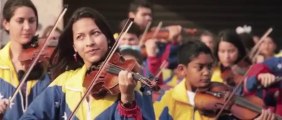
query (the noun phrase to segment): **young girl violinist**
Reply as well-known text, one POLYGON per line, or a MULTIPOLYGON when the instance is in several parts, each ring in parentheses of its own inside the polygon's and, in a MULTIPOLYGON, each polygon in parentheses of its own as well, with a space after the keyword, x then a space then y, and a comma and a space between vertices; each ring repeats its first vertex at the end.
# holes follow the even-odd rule
POLYGON ((42 77, 35 77, 34 79, 41 79, 39 80, 28 79, 28 80, 21 89, 20 92, 16 95, 15 100, 11 101, 9 99, 13 94, 18 86, 22 76, 20 71, 25 71, 28 69, 19 59, 23 51, 23 46, 29 43, 34 36, 38 26, 38 16, 37 11, 33 3, 29 0, 8 0, 5 5, 3 11, 3 17, 4 19, 2 24, 6 31, 9 35, 10 40, 4 48, 0 50, 0 113, 3 118, 0 118, 1 119, 18 120, 25 111, 27 107, 33 100, 43 89, 47 87, 50 82, 51 82, 49 78, 45 73, 41 71, 42 77))
MULTIPOLYGON (((21 119, 68 119, 70 115, 84 94, 86 88, 83 84, 85 81, 86 74, 92 71, 88 70, 95 66, 99 66, 104 60, 113 45, 114 41, 113 35, 102 15, 93 9, 84 7, 75 11, 73 14, 59 39, 58 45, 51 59, 52 64, 56 65, 53 70, 52 77, 56 78, 52 84, 33 102, 25 114, 21 119)), ((141 93, 133 91, 137 83, 132 78, 132 74, 127 71, 121 71, 118 75, 118 86, 120 91, 120 95, 113 95, 107 94, 101 98, 97 98, 91 94, 82 103, 75 114, 74 119, 94 119, 98 120, 113 119, 154 119, 154 113, 148 113, 153 110, 147 110, 144 108, 150 108, 151 102, 146 102, 143 98, 141 93)))
POLYGON ((233 74, 234 71, 239 71, 243 73, 240 73, 241 77, 248 68, 250 64, 250 63, 247 59, 246 54, 247 54, 244 46, 239 36, 235 31, 231 30, 225 30, 220 32, 219 36, 219 40, 217 44, 214 52, 215 56, 218 61, 218 65, 214 70, 212 77, 212 81, 221 82, 226 84, 230 86, 230 87, 234 87, 238 84, 241 79, 238 77, 236 78, 237 73, 233 74), (234 70, 234 66, 235 66, 237 65, 238 70, 234 70))

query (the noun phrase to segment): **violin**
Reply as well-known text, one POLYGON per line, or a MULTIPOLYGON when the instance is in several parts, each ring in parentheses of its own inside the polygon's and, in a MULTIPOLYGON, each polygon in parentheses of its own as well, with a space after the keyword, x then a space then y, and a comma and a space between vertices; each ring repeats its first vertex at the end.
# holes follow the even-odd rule
MULTIPOLYGON (((147 57, 146 46, 144 44, 147 40, 154 39, 158 41, 156 42, 167 43, 177 43, 181 42, 180 40, 180 36, 183 34, 191 35, 195 35, 196 34, 198 30, 194 28, 181 28, 181 30, 177 32, 176 33, 171 35, 170 31, 166 28, 159 28, 159 26, 156 28, 152 28, 150 32, 145 32, 140 39, 141 53, 144 57, 147 57)), ((179 27, 177 26, 170 26, 173 27, 179 27)))
MULTIPOLYGON (((170 34, 169 30, 164 28, 159 29, 157 28, 152 28, 150 32, 148 32, 145 34, 143 40, 144 38, 144 42, 145 41, 149 39, 156 39, 160 41, 161 42, 175 42, 177 41, 172 41, 176 39, 172 38, 169 38, 171 37, 170 34), (172 40, 170 39, 174 39, 172 40)), ((182 33, 190 35, 194 35, 199 31, 195 28, 181 28, 181 32, 178 34, 177 34, 178 36, 182 33)))
MULTIPOLYGON (((43 46, 46 41, 46 39, 44 38, 38 38, 38 36, 34 36, 31 41, 23 46, 23 50, 20 55, 19 60, 26 68, 28 68, 32 65, 31 64, 35 58, 38 54, 40 50, 43 46)), ((56 46, 57 45, 51 44, 47 44, 47 46, 44 50, 40 56, 38 61, 34 67, 28 78, 30 80, 34 79, 38 79, 44 75, 45 72, 46 74, 49 64, 49 60, 56 46)), ((23 75, 24 71, 19 71, 19 77, 23 75)))
MULTIPOLYGON (((227 86, 222 83, 214 82, 210 84, 208 88, 203 89, 196 92, 195 97, 195 105, 199 112, 204 115, 210 117, 215 117, 223 106, 230 95, 230 87, 227 86)), ((250 120, 255 118, 258 117, 262 110, 265 106, 263 100, 257 97, 252 95, 248 96, 240 96, 234 95, 224 109, 223 114, 231 114, 237 118, 239 119, 250 120)), ((276 114, 275 115, 278 120, 282 120, 282 117, 276 114)))
POLYGON ((251 65, 251 62, 247 60, 244 58, 237 63, 238 64, 232 65, 233 66, 227 68, 221 73, 221 77, 224 81, 225 83, 226 81, 227 85, 234 86, 238 85, 240 82, 240 81, 244 79, 244 76, 245 74, 248 70, 251 65))
MULTIPOLYGON (((136 72, 140 69, 136 60, 132 59, 126 60, 117 52, 113 54, 113 55, 109 61, 108 65, 106 65, 105 71, 102 71, 101 76, 96 80, 94 85, 91 91, 91 95, 95 98, 102 98, 108 94, 115 95, 116 95, 120 92, 118 84, 118 75, 121 70, 126 70, 131 71, 133 79, 141 82, 142 84, 147 86, 151 88, 152 90, 157 91, 160 89, 158 85, 156 80, 151 80, 145 77, 138 73, 136 72)), ((97 73, 99 69, 99 66, 95 66, 91 67, 91 72, 87 73, 85 78, 83 84, 84 87, 89 88, 90 84, 97 73)))
MULTIPOLYGON (((38 50, 38 54, 36 54, 36 56, 31 57, 33 58, 31 63, 28 61, 31 60, 26 57, 30 57, 32 56, 23 57, 26 55, 30 55, 30 54, 34 55, 34 53, 24 54, 27 53, 29 52, 24 52, 20 57, 20 61, 21 61, 28 66, 29 66, 25 73, 20 80, 20 82, 12 96, 10 100, 11 102, 14 101, 14 100, 16 96, 19 92, 21 88, 29 77, 30 77, 30 74, 35 66, 37 65, 38 60, 40 60, 40 58, 45 58, 41 56, 47 46, 47 44, 50 40, 51 33, 52 34, 55 30, 55 29, 58 25, 59 22, 63 17, 67 10, 67 8, 64 8, 62 12, 60 14, 58 18, 55 23, 54 27, 53 28, 49 34, 46 40, 43 42, 42 46, 40 46, 41 44, 37 43, 38 47, 36 47, 36 43, 34 47, 38 48, 42 48, 38 50), (23 59, 24 58, 26 59, 23 59), (28 64, 29 63, 31 64, 28 64)), ((33 44, 30 44, 32 49, 33 44)), ((31 41, 36 41, 36 38, 35 40, 31 40, 31 41)), ((30 42, 32 43, 34 42, 30 42)), ((33 52, 35 52, 34 50, 33 52)), ((38 42, 38 39, 37 40, 38 42)))
POLYGON ((169 35, 169 31, 165 29, 160 29, 158 32, 157 29, 153 29, 155 30, 152 30, 145 35, 144 39, 145 41, 149 39, 153 39, 162 40, 160 39, 168 40, 170 36, 169 35))

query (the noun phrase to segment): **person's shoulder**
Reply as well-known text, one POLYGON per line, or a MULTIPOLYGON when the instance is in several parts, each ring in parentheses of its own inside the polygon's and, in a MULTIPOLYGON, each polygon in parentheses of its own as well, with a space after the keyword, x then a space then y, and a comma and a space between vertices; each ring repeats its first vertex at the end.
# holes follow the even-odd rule
POLYGON ((75 69, 77 70, 69 70, 64 72, 57 77, 50 85, 51 86, 56 86, 54 85, 58 86, 62 86, 69 80, 70 80, 71 77, 76 74, 79 70, 80 69, 75 69))
POLYGON ((173 101, 173 96, 174 92, 173 91, 175 90, 172 89, 168 89, 170 90, 166 90, 160 97, 159 101, 163 102, 168 103, 173 101))
POLYGON ((271 58, 270 58, 264 61, 263 64, 264 64, 270 67, 276 67, 276 66, 280 68, 282 68, 282 57, 273 57, 271 58))

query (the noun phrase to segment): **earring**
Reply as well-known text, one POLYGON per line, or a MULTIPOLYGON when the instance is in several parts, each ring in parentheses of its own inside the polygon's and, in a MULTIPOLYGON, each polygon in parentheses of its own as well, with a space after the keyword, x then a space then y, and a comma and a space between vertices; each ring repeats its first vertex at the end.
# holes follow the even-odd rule
POLYGON ((76 63, 77 61, 77 52, 75 52, 73 56, 75 61, 76 63))

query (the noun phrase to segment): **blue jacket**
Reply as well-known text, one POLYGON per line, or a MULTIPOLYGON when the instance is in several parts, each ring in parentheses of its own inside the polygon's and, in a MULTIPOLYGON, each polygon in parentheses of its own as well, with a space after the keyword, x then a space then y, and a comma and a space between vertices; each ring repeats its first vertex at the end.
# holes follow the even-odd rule
MULTIPOLYGON (((2 119, 13 120, 18 120, 22 115, 27 108, 28 105, 32 102, 34 98, 40 94, 49 84, 51 82, 50 78, 46 75, 42 80, 29 80, 26 85, 26 96, 23 95, 21 91, 18 93, 15 99, 10 106, 6 111, 4 114, 4 118, 2 119)), ((4 48, 0 50, 0 99, 4 98, 8 99, 12 96, 16 89, 16 88, 19 84, 19 82, 16 71, 11 60, 10 53, 10 43, 8 43, 4 48)))
MULTIPOLYGON (((50 120, 67 119, 79 101, 85 93, 85 89, 82 85, 86 71, 86 67, 84 65, 83 67, 75 70, 67 71, 62 74, 56 78, 52 84, 32 103, 26 112, 21 119, 23 120, 28 119, 46 119, 50 120)), ((90 97, 88 103, 87 101, 83 101, 75 115, 74 119, 86 120, 87 119, 103 120, 124 119, 133 119, 121 115, 118 110, 117 107, 119 103, 119 99, 117 95, 113 96, 109 95, 102 99, 95 99, 92 97, 90 97)), ((154 115, 151 98, 150 96, 142 95, 142 92, 135 92, 135 99, 137 104, 141 110, 143 119, 154 120, 154 115)))

